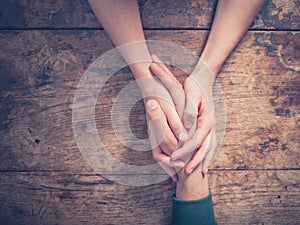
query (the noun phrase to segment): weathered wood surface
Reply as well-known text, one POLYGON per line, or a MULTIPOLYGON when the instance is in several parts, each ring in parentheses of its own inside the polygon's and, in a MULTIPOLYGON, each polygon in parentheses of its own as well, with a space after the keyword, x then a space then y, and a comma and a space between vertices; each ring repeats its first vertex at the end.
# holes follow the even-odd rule
MULTIPOLYGON (((0 225, 47 224, 169 224, 171 213, 171 198, 176 187, 170 180, 144 187, 133 187, 116 184, 96 174, 82 156, 76 144, 72 128, 72 104, 76 86, 90 63, 113 46, 103 31, 85 0, 26 1, 2 0, 0 11, 0 87, 0 225)), ((300 191, 299 165, 300 159, 299 132, 300 66, 299 0, 285 1, 269 0, 251 28, 256 31, 249 32, 225 64, 218 79, 223 89, 227 113, 227 125, 224 140, 218 156, 211 166, 210 186, 213 193, 216 215, 219 224, 299 224, 300 191)), ((140 6, 147 39, 172 41, 200 54, 207 36, 207 31, 202 31, 210 28, 217 1, 168 1, 140 0, 140 6)), ((112 103, 120 90, 133 79, 128 69, 123 69, 111 78, 99 95, 96 108, 96 121, 98 130, 103 142, 113 157, 127 164, 140 165, 154 164, 151 153, 128 150, 118 141, 111 126, 110 112, 112 103)), ((143 104, 137 103, 131 113, 130 123, 133 133, 140 138, 147 137, 143 104)), ((182 82, 186 75, 172 66, 176 74, 182 82)), ((136 174, 121 175, 130 181, 136 174)))
MULTIPOLYGON (((170 180, 153 185, 136 188, 114 184, 94 174, 78 174, 47 172, 31 172, 15 173, 7 172, 1 174, 0 179, 1 184, 0 195, 2 202, 0 206, 0 215, 3 225, 44 224, 70 225, 79 224, 169 224, 171 213, 171 200, 175 186, 170 180)), ((219 224, 263 224, 267 225, 292 224, 299 224, 300 201, 299 196, 300 175, 298 171, 248 171, 210 171, 210 184, 214 197, 216 217, 219 224)))
MULTIPOLYGON (((76 145, 72 128, 72 103, 77 84, 88 65, 112 46, 103 31, 23 31, 21 32, 2 32, 0 48, 1 72, 1 144, 2 148, 0 169, 5 170, 47 170, 90 171, 89 167, 83 159, 76 145)), ((218 156, 212 168, 241 169, 253 168, 266 169, 299 168, 299 97, 300 91, 299 56, 291 51, 299 51, 299 32, 250 32, 228 60, 218 77, 223 89, 227 113, 227 126, 223 144, 218 156)), ((111 126, 111 111, 112 101, 125 84, 132 80, 132 75, 126 70, 113 76, 102 91, 98 99, 96 122, 101 138, 115 157, 127 163, 134 162, 138 165, 153 163, 150 152, 129 151, 117 140, 111 126)), ((206 31, 148 31, 147 36, 152 39, 173 41, 199 53, 204 39, 206 35, 206 31)), ((143 105, 139 103, 131 116, 137 120, 131 121, 132 127, 140 137, 147 137, 143 105)))
MULTIPOLYGON (((33 0, 22 1, 10 0, 2 0, 0 11, 0 28, 95 28, 100 28, 99 23, 93 14, 86 0, 75 0, 71 1, 65 0, 41 1, 33 0)), ((139 3, 144 27, 149 28, 201 29, 209 29, 212 22, 213 14, 216 7, 216 0, 212 1, 203 0, 199 1, 195 0, 191 1, 171 0, 141 0, 139 3)), ((252 29, 260 29, 299 30, 300 26, 299 21, 299 11, 300 5, 299 0, 284 1, 274 0, 269 0, 252 27, 252 29)))

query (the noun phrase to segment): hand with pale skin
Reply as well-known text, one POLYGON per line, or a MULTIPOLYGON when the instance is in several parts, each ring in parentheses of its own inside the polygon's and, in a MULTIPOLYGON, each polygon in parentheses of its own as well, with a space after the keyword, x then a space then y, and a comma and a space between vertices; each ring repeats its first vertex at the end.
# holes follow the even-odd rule
MULTIPOLYGON (((148 87, 154 86, 155 90, 148 89, 145 94, 142 88, 142 94, 150 97, 146 97, 145 102, 147 112, 149 112, 147 115, 148 132, 149 136, 154 159, 159 162, 161 166, 172 178, 175 182, 178 180, 175 167, 184 167, 185 163, 181 159, 171 160, 171 156, 177 148, 179 141, 182 140, 182 130, 178 130, 177 135, 174 134, 174 130, 171 129, 172 125, 178 128, 183 127, 175 105, 169 93, 161 83, 155 85, 151 85, 151 79, 156 78, 154 77, 149 80, 148 78, 143 80, 148 83, 148 87)), ((183 91, 179 94, 181 95, 179 99, 184 99, 184 95, 183 91)), ((156 82, 160 82, 158 79, 156 82)), ((186 132, 184 128, 182 129, 186 132)), ((139 80, 136 81, 139 83, 139 80)))
MULTIPOLYGON (((186 128, 189 129, 189 140, 172 154, 171 159, 176 161, 178 158, 187 159, 191 159, 185 167, 185 172, 189 174, 200 164, 202 164, 201 168, 205 172, 215 155, 216 142, 214 110, 212 102, 212 89, 213 81, 226 59, 236 46, 243 36, 264 4, 265 0, 250 1, 230 0, 219 0, 211 31, 204 49, 201 55, 200 59, 191 75, 186 80, 184 84, 184 90, 186 98, 185 104, 186 104, 182 118, 186 128)), ((175 85, 174 76, 160 63, 151 64, 151 69, 157 76, 172 80, 175 85), (166 70, 158 70, 158 66, 166 70)), ((172 92, 169 86, 165 84, 171 94, 172 92)), ((173 94, 173 101, 176 102, 176 98, 173 94)), ((177 84, 178 90, 181 88, 177 84)), ((172 89, 177 86, 173 85, 172 89)))
MULTIPOLYGON (((177 182, 176 189, 176 198, 184 200, 196 200, 204 197, 208 195, 209 191, 207 177, 207 175, 199 170, 195 170, 188 175, 185 173, 185 169, 181 169, 184 165, 184 163, 177 163, 177 168, 172 168, 173 162, 171 167, 170 164, 170 156, 163 152, 157 147, 157 148, 154 147, 152 152, 155 160, 159 162, 163 169, 171 176, 173 180, 177 182)), ((159 136, 163 135, 167 122, 164 114, 158 102, 153 99, 149 99, 146 103, 147 116, 151 122, 149 135, 151 140, 155 139, 159 136)))
POLYGON ((153 99, 149 99, 146 103, 147 116, 148 124, 148 132, 150 140, 152 151, 153 158, 156 160, 169 176, 172 177, 173 181, 177 182, 178 180, 177 172, 177 168, 182 168, 186 164, 180 160, 171 160, 171 156, 177 148, 178 141, 177 140, 169 129, 167 119, 160 105, 157 101, 153 99))
MULTIPOLYGON (((214 128, 215 124, 214 109, 212 99, 212 87, 214 78, 205 64, 201 61, 196 67, 192 74, 185 80, 183 88, 167 67, 156 57, 151 56, 155 63, 151 63, 151 69, 155 75, 159 78, 169 91, 175 104, 177 107, 177 111, 182 111, 181 104, 176 104, 178 96, 181 96, 183 90, 185 94, 185 106, 181 117, 189 132, 189 137, 187 141, 177 148, 175 152, 170 155, 166 152, 153 152, 154 159, 157 159, 169 156, 171 156, 171 162, 180 159, 184 160, 187 164, 185 167, 185 173, 190 174, 201 163, 208 152, 208 148, 211 152, 216 150, 215 130, 214 128), (204 87, 199 84, 201 81, 206 84, 204 87), (198 76, 202 76, 200 80, 198 76)), ((212 158, 208 158, 203 165, 201 169, 206 170, 212 158)), ((215 152, 209 155, 214 156, 215 152)))
MULTIPOLYGON (((197 68, 186 80, 184 86, 184 92, 181 85, 173 76, 170 71, 164 70, 175 85, 168 85, 160 76, 160 80, 165 86, 165 87, 155 78, 150 70, 150 65, 153 72, 157 74, 167 75, 155 71, 155 64, 151 64, 151 58, 145 43, 139 46, 138 51, 130 51, 120 52, 126 62, 137 62, 135 63, 128 63, 133 74, 138 83, 142 93, 145 96, 149 96, 153 93, 164 115, 160 115, 163 119, 164 139, 151 141, 153 146, 159 146, 154 151, 154 156, 157 161, 166 163, 161 163, 168 174, 171 175, 178 170, 175 168, 182 165, 179 158, 189 163, 185 168, 185 172, 189 173, 198 166, 205 157, 205 159, 201 169, 206 168, 214 156, 214 151, 207 149, 215 149, 210 143, 215 143, 215 138, 214 127, 215 123, 213 106, 210 101, 211 97, 211 87, 213 82, 209 82, 207 86, 201 81, 205 81, 204 76, 199 76, 197 68), (148 77, 152 85, 148 85, 138 79, 148 77), (181 120, 183 120, 185 125, 189 130, 189 141, 186 140, 187 134, 181 120), (140 60, 140 55, 147 61, 140 60), (167 89, 169 92, 169 96, 165 95, 167 89), (175 92, 172 86, 177 87, 175 92), (157 97, 157 92, 159 97, 162 93, 162 98, 157 97), (188 161, 192 156, 192 161, 188 161), (178 151, 175 147, 179 146, 178 151), (179 141, 185 141, 184 144, 179 141)), ((235 47, 249 27, 264 4, 265 0, 248 1, 232 0, 219 0, 212 28, 201 57, 215 77, 226 59, 235 47)), ((138 5, 136 0, 89 0, 91 7, 108 35, 116 47, 145 40, 138 5)), ((159 68, 164 68, 161 63, 159 68)), ((172 178, 176 181, 176 175, 172 178)), ((202 66, 199 66, 201 72, 202 66)), ((202 64, 200 60, 198 64, 202 64)))
POLYGON ((186 97, 186 105, 184 112, 183 120, 186 127, 191 129, 189 130, 190 138, 181 148, 177 149, 175 153, 172 154, 172 160, 176 160, 188 154, 193 154, 192 158, 185 168, 186 173, 190 174, 202 162, 201 170, 205 171, 215 155, 216 155, 217 145, 215 127, 216 123, 214 107, 212 96, 212 90, 214 81, 214 77, 206 64, 200 59, 191 75, 187 77, 184 83, 184 89, 186 97), (210 157, 206 158, 209 150, 211 152, 210 157))
MULTIPOLYGON (((152 98, 156 99, 159 103, 165 115, 168 124, 167 128, 169 132, 166 133, 166 139, 160 147, 164 151, 170 154, 177 149, 173 148, 179 140, 184 141, 187 137, 187 133, 181 121, 180 116, 177 111, 170 95, 165 87, 161 83, 152 73, 150 69, 151 62, 151 58, 146 44, 139 12, 138 4, 136 0, 89 0, 90 5, 98 19, 115 46, 128 64, 135 78, 145 100, 152 98)), ((180 102, 184 103, 184 93, 182 93, 182 97, 177 97, 177 103, 180 102)))
MULTIPOLYGON (((153 157, 161 166, 172 178, 176 182, 178 179, 177 173, 178 169, 184 167, 185 164, 183 160, 179 159, 171 159, 171 156, 175 151, 183 140, 175 137, 172 132, 169 126, 168 120, 166 115, 160 102, 172 105, 172 110, 175 110, 181 120, 183 116, 183 112, 185 104, 185 96, 184 91, 180 83, 173 75, 164 64, 165 63, 160 62, 156 56, 152 56, 153 61, 154 59, 158 63, 152 63, 151 68, 154 74, 163 75, 159 77, 159 79, 169 92, 173 104, 167 103, 165 95, 159 94, 165 98, 151 98, 148 100, 146 100, 146 107, 148 124, 148 131, 150 139, 152 149, 153 157)), ((187 133, 185 138, 187 140, 187 133)), ((177 126, 180 126, 179 122, 177 126)))

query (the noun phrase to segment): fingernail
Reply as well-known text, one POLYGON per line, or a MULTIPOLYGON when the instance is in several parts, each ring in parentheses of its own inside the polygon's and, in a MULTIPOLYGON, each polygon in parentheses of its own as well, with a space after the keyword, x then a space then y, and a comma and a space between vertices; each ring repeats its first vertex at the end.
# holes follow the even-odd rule
POLYGON ((157 107, 157 103, 153 100, 149 100, 147 103, 147 108, 151 111, 155 110, 157 107))
POLYGON ((155 55, 153 53, 152 56, 153 61, 160 62, 162 61, 155 55))
POLYGON ((203 176, 205 176, 208 172, 208 168, 204 169, 202 172, 203 176))
POLYGON ((185 121, 184 124, 186 128, 191 128, 192 127, 192 123, 189 121, 185 121))
POLYGON ((189 170, 189 174, 191 174, 192 173, 194 169, 193 168, 189 170))
POLYGON ((183 132, 179 134, 179 141, 184 142, 186 140, 187 136, 188 135, 184 132, 183 132))

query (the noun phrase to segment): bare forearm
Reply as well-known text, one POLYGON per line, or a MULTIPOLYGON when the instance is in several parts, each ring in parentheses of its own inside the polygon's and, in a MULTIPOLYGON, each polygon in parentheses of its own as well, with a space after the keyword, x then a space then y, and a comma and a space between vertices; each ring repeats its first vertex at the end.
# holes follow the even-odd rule
POLYGON ((247 1, 235 0, 219 0, 214 20, 210 34, 207 42, 201 57, 208 65, 214 74, 215 75, 217 74, 226 59, 232 51, 236 46, 242 37, 248 29, 259 12, 264 4, 266 0, 251 0, 247 1))
POLYGON ((140 41, 145 41, 137 0, 88 0, 96 16, 100 22, 113 43, 116 47, 122 45, 128 46, 128 51, 124 47, 120 52, 124 58, 128 62, 139 61, 139 63, 134 63, 130 65, 130 67, 135 77, 138 78, 144 76, 150 76, 151 74, 149 68, 151 62, 141 62, 146 58, 150 60, 150 56, 145 42, 144 44, 140 41), (138 45, 126 45, 124 44, 134 43, 136 42, 140 42, 138 45), (138 57, 142 59, 136 58, 138 57))
POLYGON ((125 44, 131 42, 144 40, 144 36, 141 23, 137 1, 135 0, 88 0, 95 14, 115 46, 125 44))

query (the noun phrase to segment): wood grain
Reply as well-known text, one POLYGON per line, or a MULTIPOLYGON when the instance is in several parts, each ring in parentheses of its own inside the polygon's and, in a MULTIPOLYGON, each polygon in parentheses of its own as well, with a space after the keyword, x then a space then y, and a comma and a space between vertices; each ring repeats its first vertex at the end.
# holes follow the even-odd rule
MULTIPOLYGON (((102 225, 133 224, 147 224, 164 225, 170 223, 171 211, 171 199, 175 190, 175 184, 168 180, 142 187, 125 186, 106 179, 118 177, 134 183, 138 179, 154 179, 164 175, 156 171, 142 175, 122 168, 116 172, 111 161, 105 162, 109 169, 107 174, 96 173, 82 155, 75 140, 72 123, 72 104, 77 85, 90 64, 113 47, 85 0, 56 0, 46 1, 24 0, 2 0, 0 11, 0 205, 0 225, 38 225, 98 224, 102 225)), ((299 0, 283 1, 269 0, 245 37, 226 62, 218 76, 218 81, 222 88, 226 109, 226 132, 218 156, 210 167, 209 178, 218 224, 255 224, 266 225, 299 224, 300 197, 299 148, 300 63, 299 0)), ((147 39, 169 41, 183 46, 199 55, 202 50, 210 28, 217 1, 204 1, 140 0, 139 5, 147 39)), ((95 119, 98 133, 103 143, 113 158, 128 165, 144 166, 155 164, 150 151, 143 152, 131 150, 118 140, 112 126, 111 114, 113 103, 121 90, 134 79, 128 68, 123 68, 109 79, 98 96, 95 119)), ((147 138, 144 105, 139 100, 130 111, 129 122, 132 133, 139 138, 147 138)), ((188 58, 175 55, 177 62, 169 65, 181 83, 187 75, 180 68, 190 62, 188 58)), ((128 130, 119 126, 123 136, 127 138, 128 130)), ((116 112, 117 119, 127 118, 122 112, 116 112)), ((83 123, 89 124, 93 122, 88 116, 83 123)), ((162 50, 158 55, 168 53, 162 50)))
MULTIPOLYGON (((1 184, 0 191, 1 204, 0 209, 0 215, 3 225, 44 224, 133 224, 169 224, 171 213, 171 199, 174 193, 174 184, 169 180, 153 185, 135 188, 128 186, 117 185, 94 174, 77 174, 57 172, 32 172, 14 173, 1 173, 0 180, 1 184)), ((297 224, 300 219, 298 211, 300 203, 299 194, 300 177, 299 171, 210 171, 210 184, 213 195, 217 220, 219 224, 287 224, 297 224)))
MULTIPOLYGON (((93 14, 86 0, 72 0, 74 1, 62 0, 45 1, 27 0, 18 1, 12 0, 2 0, 0 12, 0 28, 4 29, 9 28, 19 29, 36 28, 102 28, 93 14)), ((213 13, 216 7, 217 0, 209 1, 202 0, 200 1, 195 0, 191 1, 171 0, 141 0, 139 3, 143 24, 146 29, 164 28, 165 29, 210 29, 213 17, 213 13)), ((299 30, 299 0, 286 1, 270 0, 266 4, 259 16, 253 24, 252 29, 299 30)))
MULTIPOLYGON (((4 170, 46 170, 91 171, 89 166, 83 159, 76 145, 72 128, 72 105, 75 88, 88 65, 112 46, 103 31, 25 31, 21 32, 1 32, 0 54, 2 87, 1 100, 1 145, 3 150, 0 155, 2 162, 0 168, 4 170)), ((291 53, 295 47, 299 49, 299 32, 290 32, 287 36, 285 32, 250 32, 228 60, 219 75, 218 80, 222 85, 227 113, 227 125, 224 140, 219 155, 214 163, 213 168, 239 169, 256 168, 280 169, 287 168, 299 168, 299 98, 300 88, 298 55, 291 53)), ((131 151, 118 141, 111 126, 111 109, 113 100, 121 89, 132 80, 132 76, 127 68, 114 75, 100 93, 96 109, 96 122, 101 139, 114 157, 129 164, 145 165, 153 163, 150 152, 131 151)), ((147 36, 151 39, 170 41, 183 45, 199 54, 202 47, 201 43, 208 33, 201 31, 148 31, 147 36)), ((130 116, 136 119, 131 121, 133 132, 143 138, 147 137, 143 104, 136 105, 130 116)), ((184 77, 178 69, 176 73, 180 78, 184 77)))

